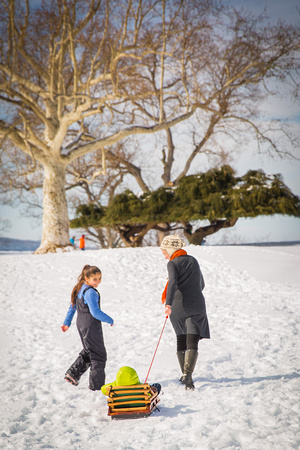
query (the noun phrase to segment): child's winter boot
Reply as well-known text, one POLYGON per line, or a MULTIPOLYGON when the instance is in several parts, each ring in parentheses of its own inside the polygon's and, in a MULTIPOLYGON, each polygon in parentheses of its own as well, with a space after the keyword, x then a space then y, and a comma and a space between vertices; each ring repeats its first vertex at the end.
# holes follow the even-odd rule
POLYGON ((87 371, 91 364, 89 355, 87 351, 83 350, 79 353, 79 354, 78 358, 77 358, 67 371, 65 375, 65 380, 74 385, 77 386, 82 375, 87 371))
POLYGON ((71 384, 75 386, 78 386, 78 382, 75 378, 70 375, 71 374, 66 373, 64 379, 70 383, 71 384))

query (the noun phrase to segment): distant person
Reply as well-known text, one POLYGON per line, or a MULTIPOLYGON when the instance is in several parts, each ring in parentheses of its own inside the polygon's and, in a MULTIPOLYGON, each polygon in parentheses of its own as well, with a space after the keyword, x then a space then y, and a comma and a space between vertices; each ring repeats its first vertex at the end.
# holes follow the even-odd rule
POLYGON ((75 237, 73 236, 70 240, 70 241, 74 246, 75 244, 75 237))
POLYGON ((85 235, 82 235, 80 239, 79 240, 79 246, 80 250, 85 250, 85 235))
POLYGON ((107 356, 103 337, 102 322, 110 323, 111 327, 114 323, 112 318, 100 309, 100 295, 96 288, 101 282, 102 275, 100 269, 95 266, 85 265, 71 294, 71 302, 65 319, 61 328, 64 333, 69 329, 76 310, 77 312, 77 328, 83 347, 77 358, 67 371, 65 375, 65 380, 74 385, 77 386, 82 375, 90 368, 89 383, 89 389, 94 390, 100 390, 105 382, 105 368, 107 356))
POLYGON ((177 355, 182 374, 180 381, 189 389, 194 390, 194 385, 192 377, 198 356, 198 341, 204 338, 210 339, 209 323, 207 318, 205 301, 202 291, 204 288, 204 280, 197 260, 182 249, 184 243, 177 234, 165 236, 160 247, 165 258, 169 260, 167 265, 168 275, 168 282, 162 296, 162 302, 165 303, 165 314, 169 316, 177 338, 177 355))

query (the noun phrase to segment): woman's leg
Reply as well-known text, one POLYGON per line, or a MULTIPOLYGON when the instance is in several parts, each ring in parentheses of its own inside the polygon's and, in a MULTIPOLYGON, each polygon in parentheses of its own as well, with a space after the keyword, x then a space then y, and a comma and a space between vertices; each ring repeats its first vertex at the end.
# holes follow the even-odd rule
POLYGON ((186 341, 187 349, 199 350, 198 349, 198 343, 201 338, 199 334, 187 334, 186 341))
POLYGON ((181 334, 176 336, 177 340, 177 352, 184 351, 187 349, 187 335, 185 334, 181 334))
MULTIPOLYGON (((180 367, 182 373, 183 375, 184 370, 185 352, 187 348, 187 335, 183 334, 179 334, 181 335, 177 335, 177 356, 180 367)), ((183 382, 182 381, 182 376, 179 381, 183 382)))

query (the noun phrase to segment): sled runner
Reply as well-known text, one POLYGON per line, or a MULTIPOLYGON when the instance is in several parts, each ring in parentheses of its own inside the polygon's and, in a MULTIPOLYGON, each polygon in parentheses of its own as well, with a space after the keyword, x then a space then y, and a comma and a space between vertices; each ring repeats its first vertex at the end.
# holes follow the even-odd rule
POLYGON ((107 400, 108 404, 108 414, 113 419, 139 418, 149 416, 159 401, 158 394, 155 388, 153 388, 147 383, 142 384, 127 386, 109 386, 107 390, 109 396, 107 400))

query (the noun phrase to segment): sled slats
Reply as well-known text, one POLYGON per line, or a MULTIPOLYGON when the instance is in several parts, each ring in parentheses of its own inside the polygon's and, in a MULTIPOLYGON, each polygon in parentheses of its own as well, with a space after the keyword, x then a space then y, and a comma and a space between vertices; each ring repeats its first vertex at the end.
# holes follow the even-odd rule
POLYGON ((128 397, 119 397, 121 398, 113 399, 108 399, 108 403, 113 405, 125 403, 128 404, 134 404, 138 402, 142 402, 146 404, 150 403, 151 402, 150 398, 144 397, 137 397, 129 399, 128 397))
MULTIPOLYGON (((148 410, 148 406, 144 406, 146 407, 141 407, 129 408, 131 407, 126 408, 122 408, 122 412, 126 412, 134 410, 135 411, 144 411, 148 410)), ((111 408, 111 411, 114 412, 120 412, 120 409, 116 408, 111 408)))
POLYGON ((149 416, 159 401, 157 392, 152 389, 149 384, 140 384, 142 385, 124 386, 112 386, 108 387, 109 398, 107 399, 108 403, 108 413, 112 418, 119 419, 132 418, 145 417, 149 416))

